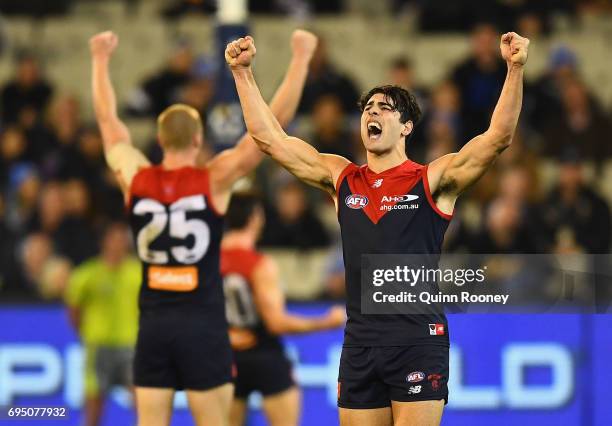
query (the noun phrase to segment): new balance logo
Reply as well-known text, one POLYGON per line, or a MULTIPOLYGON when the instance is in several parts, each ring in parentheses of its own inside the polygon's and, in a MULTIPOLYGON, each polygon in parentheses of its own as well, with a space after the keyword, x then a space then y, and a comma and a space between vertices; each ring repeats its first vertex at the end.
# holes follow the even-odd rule
POLYGON ((372 188, 380 188, 382 186, 383 180, 384 179, 378 179, 372 184, 372 188))

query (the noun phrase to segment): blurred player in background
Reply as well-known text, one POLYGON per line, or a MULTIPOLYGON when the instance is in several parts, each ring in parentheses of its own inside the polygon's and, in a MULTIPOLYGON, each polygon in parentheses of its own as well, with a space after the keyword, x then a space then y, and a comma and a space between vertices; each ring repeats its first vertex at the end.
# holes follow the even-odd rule
MULTIPOLYGON (((109 77, 109 61, 118 44, 118 37, 111 32, 104 32, 90 38, 94 108, 103 139, 107 162, 116 175, 124 194, 143 270, 139 303, 140 319, 134 366, 134 375, 139 426, 169 425, 175 389, 185 389, 192 414, 197 425, 227 425, 233 390, 231 372, 232 355, 229 342, 219 264, 223 218, 230 200, 232 187, 237 180, 251 172, 263 158, 247 134, 235 146, 214 157, 207 164, 198 164, 197 160, 203 143, 203 130, 198 111, 185 105, 171 105, 158 117, 158 138, 164 154, 161 166, 151 166, 143 154, 132 146, 129 132, 117 115, 115 94, 109 77)), ((270 105, 281 124, 286 124, 292 119, 298 104, 306 77, 309 62, 316 45, 316 36, 303 31, 295 31, 291 40, 293 55, 286 76, 270 105)))
POLYGON ((249 133, 262 150, 303 181, 327 191, 335 201, 342 233, 346 275, 348 320, 340 363, 338 397, 341 425, 377 426, 398 425, 439 425, 448 394, 448 331, 445 315, 439 311, 418 315, 366 315, 361 312, 361 258, 363 254, 407 253, 438 254, 458 196, 481 177, 511 142, 521 109, 523 89, 523 68, 526 62, 529 41, 515 33, 505 33, 500 40, 501 54, 507 65, 506 79, 488 129, 467 143, 459 152, 446 155, 424 166, 410 161, 406 154, 406 142, 421 114, 413 95, 398 86, 377 86, 361 98, 361 137, 367 152, 367 164, 360 167, 337 155, 321 154, 309 144, 285 133, 261 97, 250 67, 256 51, 252 37, 241 38, 227 45, 225 56, 234 76, 249 133))
POLYGON ((112 386, 124 386, 131 390, 132 384, 132 367, 138 320, 138 294, 141 278, 141 266, 139 260, 130 255, 129 229, 126 224, 117 222, 109 225, 103 234, 100 255, 86 261, 73 270, 65 296, 71 322, 78 331, 85 350, 85 391, 84 426, 97 426, 100 422, 104 403, 112 386))
POLYGON ((234 350, 237 373, 235 381, 235 396, 231 411, 231 426, 245 425, 248 396, 256 390, 263 395, 263 409, 271 426, 298 426, 301 408, 300 393, 292 377, 292 366, 286 355, 279 336, 283 334, 305 333, 339 327, 345 323, 345 312, 343 307, 334 307, 324 316, 311 318, 294 315, 286 311, 285 302, 277 265, 273 259, 256 251, 256 244, 264 227, 265 219, 263 207, 257 195, 248 193, 234 194, 226 216, 226 232, 222 241, 221 264, 226 302, 226 312, 230 328, 230 341, 234 350))

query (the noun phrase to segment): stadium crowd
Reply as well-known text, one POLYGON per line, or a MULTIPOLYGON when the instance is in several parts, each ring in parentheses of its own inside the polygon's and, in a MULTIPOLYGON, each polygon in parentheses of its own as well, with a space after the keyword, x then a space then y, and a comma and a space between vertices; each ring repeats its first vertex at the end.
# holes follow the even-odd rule
MULTIPOLYGON (((13 78, 1 84, 0 97, 0 299, 53 300, 61 298, 73 268, 98 253, 100 235, 108 223, 123 218, 123 200, 115 179, 105 165, 100 135, 93 124, 84 120, 82 110, 91 108, 72 94, 58 93, 34 54, 26 51, 16 58, 13 78)), ((526 84, 520 128, 513 143, 490 172, 458 203, 445 243, 447 251, 483 253, 609 253, 611 233, 609 202, 612 194, 599 193, 597 183, 612 158, 612 114, 595 97, 584 80, 577 55, 567 47, 557 46, 549 54, 547 71, 537 79, 526 84), (541 168, 552 162, 558 171, 552 186, 540 184, 541 168)), ((407 148, 412 160, 423 163, 458 149, 487 126, 506 75, 505 65, 499 56, 498 31, 494 24, 481 22, 472 26, 470 55, 447 72, 446 78, 430 88, 420 85, 410 57, 398 56, 388 64, 388 82, 406 87, 416 95, 425 114, 407 148)), ((305 251, 324 248, 329 249, 328 288, 320 297, 341 296, 341 253, 337 247, 337 230, 331 201, 310 190, 268 161, 256 174, 257 185, 267 194, 267 225, 261 242, 262 246, 305 251)), ((323 39, 315 56, 299 110, 300 115, 293 127, 298 134, 322 151, 342 155, 359 164, 365 160, 359 136, 357 98, 362 90, 347 71, 336 68, 323 39)), ((197 59, 189 43, 179 43, 163 69, 152 72, 122 107, 125 116, 155 118, 168 104, 178 101, 192 105, 206 117, 215 91, 214 73, 197 59)), ((520 18, 533 16, 537 25, 525 18, 521 23, 534 31, 548 31, 548 16, 527 8, 520 18)), ((428 9, 422 9, 422 30, 441 28, 459 30, 443 22, 426 23, 428 9)), ((147 153, 153 162, 161 161, 153 140, 147 153)), ((400 10, 419 2, 398 1, 392 3, 400 10)))

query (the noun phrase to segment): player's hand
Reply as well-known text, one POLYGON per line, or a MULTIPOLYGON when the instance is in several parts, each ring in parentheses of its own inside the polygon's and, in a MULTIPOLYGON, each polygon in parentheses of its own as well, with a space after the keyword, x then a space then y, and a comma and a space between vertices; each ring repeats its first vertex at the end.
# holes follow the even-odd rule
POLYGON ((251 36, 247 36, 229 43, 226 47, 225 56, 226 61, 232 69, 245 68, 249 68, 256 53, 256 50, 254 40, 251 36))
POLYGON ((90 38, 89 43, 91 55, 94 57, 110 57, 116 48, 118 44, 118 36, 111 31, 104 31, 106 32, 99 33, 90 38))
POLYGON ((334 306, 326 313, 326 321, 328 324, 329 328, 335 328, 340 327, 344 325, 346 321, 346 309, 342 306, 334 306))
POLYGON ((312 33, 305 30, 298 29, 292 33, 291 42, 291 48, 294 56, 304 57, 307 61, 311 59, 316 49, 318 42, 317 36, 312 33))
POLYGON ((502 58, 510 65, 517 65, 522 66, 527 62, 528 52, 528 48, 530 40, 521 36, 514 32, 510 32, 502 35, 501 38, 500 47, 502 58))

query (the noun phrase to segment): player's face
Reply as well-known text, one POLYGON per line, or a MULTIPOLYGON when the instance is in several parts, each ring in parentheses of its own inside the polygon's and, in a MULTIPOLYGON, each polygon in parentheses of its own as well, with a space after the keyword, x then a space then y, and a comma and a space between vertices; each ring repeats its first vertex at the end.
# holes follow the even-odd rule
POLYGON ((401 143, 406 135, 406 124, 400 122, 400 114, 382 93, 377 93, 368 100, 361 117, 361 134, 362 140, 367 151, 376 154, 383 154, 390 151, 395 148, 398 143, 401 143))

